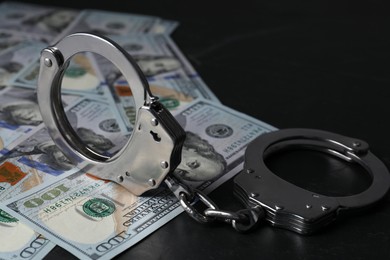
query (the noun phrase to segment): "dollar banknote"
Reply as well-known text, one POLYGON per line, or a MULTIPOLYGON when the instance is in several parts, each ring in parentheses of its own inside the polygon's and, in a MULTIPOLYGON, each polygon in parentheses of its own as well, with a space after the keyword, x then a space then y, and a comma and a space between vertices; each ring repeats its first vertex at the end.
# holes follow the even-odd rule
MULTIPOLYGON (((74 100, 74 103, 65 108, 68 121, 85 145, 97 152, 106 155, 112 155, 124 146, 128 139, 130 134, 124 124, 115 119, 120 117, 113 104, 104 100, 87 98, 74 100)), ((15 145, 13 144, 7 147, 0 158, 0 162, 4 162, 12 158, 17 158, 18 162, 25 164, 37 170, 56 176, 72 171, 74 167, 71 163, 59 150, 52 140, 45 126, 41 124, 26 138, 15 145)))
MULTIPOLYGON (((32 135, 22 141, 11 150, 7 150, 0 159, 0 202, 27 191, 35 187, 47 185, 49 183, 78 171, 55 145, 43 124, 40 124, 33 130, 32 135)), ((67 108, 67 115, 70 122, 75 125, 80 137, 84 140, 86 144, 97 150, 104 152, 111 151, 118 143, 128 140, 122 135, 119 136, 120 129, 120 125, 115 122, 116 115, 109 103, 98 100, 92 100, 88 97, 74 103, 67 108), (116 141, 121 137, 120 141, 116 141)), ((0 230, 5 234, 12 234, 7 237, 7 243, 0 243, 0 257, 7 257, 6 259, 19 256, 29 259, 33 257, 38 259, 42 257, 53 248, 54 244, 38 233, 4 211, 0 211, 0 230)), ((0 235, 0 242, 6 239, 0 235)))
MULTIPOLYGON (((216 97, 204 83, 200 80, 193 80, 199 78, 196 72, 174 43, 166 34, 131 34, 126 36, 112 36, 112 39, 119 44, 132 55, 149 81, 168 89, 174 88, 178 91, 185 95, 193 97, 199 96, 208 99, 218 101, 216 97)), ((114 82, 120 80, 122 85, 126 82, 118 69, 110 61, 99 55, 91 55, 91 53, 79 54, 72 58, 71 62, 64 75, 62 88, 64 92, 79 92, 91 94, 102 94, 106 93, 104 87, 107 86, 111 87, 114 82)), ((10 82, 12 85, 25 87, 36 88, 39 69, 38 61, 30 66, 19 72, 10 82)))
MULTIPOLYGON (((46 185, 57 180, 65 177, 74 173, 79 170, 74 167, 66 172, 62 176, 52 173, 48 173, 39 169, 35 168, 24 163, 24 160, 20 160, 21 156, 17 157, 9 158, 0 162, 0 202, 11 198, 15 196, 30 190, 35 187, 42 185, 46 185)), ((48 161, 47 166, 54 165, 52 162, 48 161)), ((27 157, 32 156, 27 153, 23 156, 27 157)))
POLYGON ((12 130, 16 130, 21 129, 22 132, 27 129, 32 129, 42 123, 42 119, 37 102, 37 99, 35 91, 31 89, 18 88, 12 87, 8 87, 0 96, 0 127, 5 128, 12 130))
MULTIPOLYGON (((128 52, 135 60, 148 80, 151 84, 156 83, 156 85, 163 85, 163 82, 169 82, 169 79, 175 80, 179 83, 185 78, 185 83, 182 90, 179 88, 180 84, 176 84, 178 90, 184 94, 189 94, 193 96, 197 95, 200 97, 218 102, 218 99, 203 81, 195 81, 194 79, 200 78, 198 74, 191 64, 173 41, 168 36, 163 34, 153 35, 149 34, 143 35, 132 34, 125 37, 121 36, 112 36, 112 40, 116 42, 128 52), (188 88, 188 79, 193 81, 191 89, 188 88)), ((104 68, 109 65, 99 60, 97 63, 102 72, 103 76, 114 74, 111 70, 104 68)), ((122 75, 116 79, 121 80, 123 85, 124 79, 122 75)), ((167 85, 169 88, 172 84, 168 83, 167 85)))
MULTIPOLYGON (((43 121, 40 112, 35 91, 31 89, 12 87, 7 87, 0 92, 0 158, 9 152, 9 150, 19 144, 21 140, 26 138, 39 128, 43 126, 43 121)), ((80 96, 76 95, 63 95, 62 100, 64 107, 76 100, 80 99, 80 96)))
POLYGON ((57 39, 59 39, 64 36, 75 32, 82 32, 97 33, 101 35, 126 35, 133 32, 145 33, 152 32, 155 30, 161 30, 160 19, 159 17, 125 13, 114 12, 99 10, 83 10, 80 14, 73 22, 57 39), (154 29, 156 26, 160 26, 158 28, 154 29))
MULTIPOLYGON (((200 85, 201 87, 195 84, 193 80, 187 77, 177 75, 176 77, 153 79, 149 79, 149 83, 150 89, 154 96, 159 97, 159 102, 163 104, 166 108, 172 112, 180 109, 196 99, 203 99, 211 96, 207 95, 211 92, 205 85, 200 85), (204 91, 208 93, 204 95, 204 91)), ((121 114, 123 121, 130 124, 131 126, 134 125, 137 111, 131 89, 130 88, 126 80, 119 78, 112 86, 114 99, 115 99, 118 110, 121 114)))
MULTIPOLYGON (((217 98, 208 87, 200 78, 190 63, 180 51, 173 41, 166 34, 131 34, 124 36, 111 36, 112 39, 123 47, 136 61, 149 82, 153 82, 157 85, 171 89, 173 88, 183 94, 191 97, 199 97, 211 100, 218 101, 217 98)), ((88 53, 77 54, 72 60, 64 75, 62 83, 62 88, 65 93, 77 92, 84 93, 105 95, 106 91, 105 86, 112 87, 115 81, 120 81, 122 86, 127 83, 118 68, 113 65, 109 60, 99 55, 88 53)), ((38 61, 36 61, 13 77, 9 84, 17 86, 36 88, 38 79, 39 65, 38 61)))
POLYGON ((32 34, 26 34, 22 32, 6 29, 0 29, 0 54, 5 51, 21 43, 30 41, 32 42, 36 41, 38 42, 42 42, 42 40, 39 36, 32 34))
MULTIPOLYGON (((32 129, 29 127, 24 127, 15 123, 11 125, 1 118, 8 117, 3 115, 2 109, 0 107, 0 157, 6 152, 8 147, 17 140, 27 135, 32 129)), ((6 94, 13 88, 4 86, 0 91, 0 101, 2 97, 5 104, 8 98, 9 98, 9 94, 6 94)), ((17 96, 17 91, 10 95, 16 98, 15 93, 17 96)), ((23 95, 19 100, 23 101, 23 95)), ((32 99, 36 102, 35 98, 32 99)), ((35 96, 33 95, 27 95, 30 96, 35 96)))
MULTIPOLYGON (((148 80, 152 91, 166 107, 175 113, 177 119, 187 132, 182 154, 182 162, 173 173, 177 177, 190 186, 209 192, 237 173, 241 166, 246 145, 257 136, 275 129, 267 124, 217 104, 218 100, 168 35, 174 31, 179 23, 158 17, 96 10, 79 11, 70 9, 11 2, 3 2, 0 6, 0 237, 0 259, 41 259, 55 246, 49 239, 83 259, 109 259, 130 247, 163 225, 183 211, 178 201, 164 184, 138 198, 116 183, 99 179, 74 167, 55 145, 51 139, 39 113, 35 93, 39 68, 38 57, 43 48, 69 34, 78 31, 87 31, 105 35, 116 41, 133 56, 148 80)), ((101 60, 101 56, 82 53, 73 57, 62 81, 63 101, 68 121, 87 147, 103 155, 112 156, 126 143, 131 133, 136 113, 131 91, 126 81, 113 65, 101 60)))
POLYGON ((153 26, 149 33, 163 34, 167 34, 168 35, 172 34, 179 24, 179 22, 171 20, 161 19, 160 19, 158 23, 153 26))
MULTIPOLYGON (((219 103, 217 98, 206 84, 200 78, 189 62, 174 43, 167 35, 137 34, 132 34, 125 36, 112 36, 112 39, 120 45, 130 54, 134 57, 147 79, 151 88, 152 93, 159 98, 162 103, 170 110, 175 110, 193 100, 200 98, 208 99, 219 103)), ((110 61, 99 55, 94 55, 95 60, 100 73, 101 80, 105 82, 109 88, 124 122, 131 127, 134 123, 136 111, 131 90, 126 80, 118 69, 110 61)))
POLYGON ((42 119, 37 102, 36 95, 33 90, 29 89, 16 88, 12 87, 6 87, 0 94, 0 158, 8 152, 9 147, 10 147, 19 140, 28 135, 43 122, 42 119))
MULTIPOLYGON (((110 93, 108 88, 99 77, 97 70, 98 70, 95 59, 93 59, 91 53, 80 53, 75 55, 74 55, 70 61, 69 65, 66 69, 61 82, 61 89, 62 93, 66 93, 83 94, 104 96, 110 93)), ((9 85, 31 88, 36 89, 38 84, 38 78, 40 66, 38 55, 36 59, 30 66, 27 66, 16 75, 9 81, 9 85)))
POLYGON ((44 46, 44 44, 40 42, 33 42, 25 41, 11 48, 8 48, 0 54, 0 86, 5 86, 9 85, 9 81, 23 69, 23 68, 27 67, 39 57, 40 53, 44 46))
POLYGON ((164 34, 134 34, 123 36, 109 35, 110 38, 116 42, 134 58, 146 77, 155 78, 171 77, 180 74, 186 75, 191 78, 198 77, 197 73, 181 51, 168 35, 164 34))
MULTIPOLYGON (((15 218, 11 215, 0 209, 0 259, 42 259, 55 245, 43 236, 15 218)), ((44 185, 61 177, 43 172, 19 162, 18 158, 8 158, 7 160, 0 163, 0 202, 27 191, 40 185, 44 185)))
POLYGON ((4 260, 13 259, 43 259, 55 246, 55 245, 38 233, 29 227, 10 215, 1 209, 0 212, 0 259, 4 260))
MULTIPOLYGON (((80 171, 67 177, 42 188, 38 188, 7 200, 1 207, 5 211, 14 215, 40 232, 57 244, 82 259, 109 259, 130 247, 163 225, 183 211, 178 201, 166 186, 162 185, 158 188, 138 197, 133 195, 121 186, 113 182, 101 180, 80 171)), ((262 134, 276 129, 272 126, 226 107, 206 100, 197 100, 176 113, 176 118, 186 131, 187 135, 183 148, 181 163, 174 172, 177 177, 191 186, 209 192, 236 174, 242 166, 244 151, 247 144, 262 134)))
MULTIPOLYGON (((55 245, 43 236, 21 222, 16 218, 2 210, 0 210, 0 259, 42 259, 55 245)), ((28 166, 18 161, 18 158, 10 158, 0 163, 0 202, 27 191, 35 187, 54 180, 57 176, 45 173, 28 166)))
POLYGON ((25 35, 19 32, 10 30, 0 29, 0 54, 4 51, 21 43, 27 41, 26 37, 23 36, 25 35))
POLYGON ((48 6, 15 2, 3 2, 0 6, 0 28, 10 30, 22 32, 27 35, 31 35, 32 37, 39 38, 47 43, 51 42, 57 36, 73 21, 78 14, 78 11, 66 8, 59 8, 48 6))
POLYGON ((29 128, 25 129, 21 128, 13 130, 13 129, 6 128, 0 127, 0 157, 7 152, 7 149, 12 143, 26 135, 27 135, 30 130, 29 128))
POLYGON ((103 100, 96 100, 86 97, 69 108, 66 113, 69 122, 73 127, 75 131, 85 145, 97 152, 109 156, 111 156, 124 146, 128 139, 128 132, 123 122, 118 120, 120 117, 113 103, 103 100))
MULTIPOLYGON (((4 149, 0 158, 0 164, 11 161, 15 164, 15 160, 19 164, 23 164, 38 171, 43 175, 46 174, 48 179, 51 176, 59 176, 70 172, 74 172, 74 166, 61 152, 54 143, 51 138, 46 127, 42 124, 29 135, 19 140, 16 145, 11 145, 4 149)), ((6 193, 12 193, 8 188, 6 193)))

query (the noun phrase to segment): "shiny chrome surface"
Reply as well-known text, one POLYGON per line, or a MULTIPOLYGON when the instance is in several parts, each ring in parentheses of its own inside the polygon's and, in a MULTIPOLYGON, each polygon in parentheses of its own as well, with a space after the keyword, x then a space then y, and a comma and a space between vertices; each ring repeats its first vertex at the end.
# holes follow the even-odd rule
POLYGON ((136 63, 130 55, 114 42, 107 38, 93 34, 85 33, 75 33, 64 38, 54 45, 46 48, 42 51, 38 88, 38 101, 42 116, 52 138, 56 144, 67 157, 78 167, 87 171, 95 176, 117 182, 136 195, 140 195, 148 190, 158 187, 167 174, 178 166, 181 159, 181 149, 185 136, 185 132, 172 116, 158 101, 151 93, 146 79, 136 63), (126 145, 117 153, 111 157, 104 156, 87 147, 77 135, 68 121, 64 111, 61 99, 61 83, 63 75, 72 56, 80 52, 92 52, 102 55, 118 67, 130 85, 138 112, 136 118, 135 128, 126 145))
POLYGON ((284 129, 263 135, 254 140, 246 149, 244 169, 234 180, 235 186, 234 191, 236 196, 249 206, 253 207, 257 205, 263 207, 266 212, 266 220, 274 226, 285 228, 301 234, 310 234, 327 225, 333 221, 343 212, 363 209, 368 207, 382 199, 388 191, 390 186, 390 177, 388 169, 379 159, 370 152, 368 144, 363 141, 329 132, 312 129, 284 129), (361 165, 372 177, 372 184, 361 193, 349 196, 334 197, 317 194, 294 185, 282 179, 269 170, 264 161, 266 157, 281 150, 289 149, 293 147, 321 151, 349 162, 361 165))
POLYGON ((264 210, 261 206, 256 205, 252 207, 239 210, 237 212, 222 210, 207 196, 199 190, 193 190, 189 187, 175 178, 174 176, 166 176, 165 182, 167 185, 178 199, 182 207, 191 218, 200 223, 205 224, 212 223, 218 220, 232 225, 232 226, 237 232, 244 233, 250 231, 258 226, 262 219, 263 220, 265 215, 264 210), (202 202, 203 210, 196 207, 198 202, 202 202))

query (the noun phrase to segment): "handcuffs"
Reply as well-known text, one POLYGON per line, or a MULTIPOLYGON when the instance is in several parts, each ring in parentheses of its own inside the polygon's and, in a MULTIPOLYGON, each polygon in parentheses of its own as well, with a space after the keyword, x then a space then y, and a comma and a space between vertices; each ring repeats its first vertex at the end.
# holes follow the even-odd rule
POLYGON ((137 196, 160 185, 166 175, 179 165, 181 157, 181 150, 185 136, 185 132, 166 108, 158 102, 157 98, 152 95, 147 82, 141 71, 132 57, 116 43, 104 37, 85 33, 77 33, 65 37, 54 46, 47 47, 42 51, 40 61, 39 83, 37 91, 38 101, 43 120, 54 142, 70 161, 79 168, 85 169, 90 173, 101 178, 117 182, 137 196), (117 153, 111 157, 100 154, 85 145, 77 135, 67 119, 61 99, 61 80, 72 56, 78 53, 87 51, 97 53, 105 57, 115 65, 125 77, 131 87, 137 111, 135 128, 126 145, 117 153))
POLYGON ((280 130, 262 135, 248 145, 245 154, 244 168, 234 179, 234 193, 248 208, 235 213, 221 210, 205 195, 199 191, 193 191, 170 174, 180 164, 182 147, 185 137, 185 132, 168 110, 152 95, 145 77, 132 57, 116 43, 105 37, 87 33, 76 33, 67 36, 54 45, 44 49, 41 54, 39 80, 37 92, 39 105, 43 119, 54 142, 67 158, 79 168, 87 170, 92 175, 119 183, 135 195, 141 195, 147 191, 156 188, 164 181, 179 199, 181 204, 187 213, 200 222, 209 222, 216 219, 221 219, 232 224, 235 229, 242 232, 248 231, 264 219, 272 225, 294 231, 301 234, 310 234, 327 225, 338 217, 342 212, 365 208, 377 202, 385 196, 390 186, 390 175, 385 165, 369 151, 369 145, 363 141, 320 130, 308 129, 290 129, 280 130), (62 78, 72 56, 80 52, 92 52, 103 56, 113 63, 121 72, 129 83, 134 99, 137 111, 135 126, 133 132, 126 145, 117 153, 110 157, 101 154, 86 146, 67 120, 61 98, 61 84, 62 78), (370 187, 359 194, 342 197, 330 197, 314 193, 296 186, 280 178, 270 171, 264 161, 270 155, 282 150, 295 147, 321 151, 338 157, 346 161, 360 164, 373 177, 370 187), (203 201, 207 209, 199 213, 192 204, 197 200, 203 201))

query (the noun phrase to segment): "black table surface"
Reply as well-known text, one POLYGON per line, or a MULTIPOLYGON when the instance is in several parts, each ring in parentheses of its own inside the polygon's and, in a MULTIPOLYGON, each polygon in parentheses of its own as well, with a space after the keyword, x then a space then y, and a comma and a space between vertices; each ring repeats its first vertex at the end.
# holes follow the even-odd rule
MULTIPOLYGON (((144 0, 120 1, 25 1, 30 2, 83 9, 90 8, 159 16, 165 19, 177 20, 180 24, 172 38, 206 83, 223 104, 280 128, 310 128, 321 129, 365 140, 374 154, 390 168, 390 127, 389 121, 390 81, 390 42, 388 9, 384 1, 287 1, 283 0, 209 1, 144 0)), ((183 213, 137 244, 115 258, 120 259, 339 259, 390 259, 390 194, 380 204, 369 210, 337 222, 310 236, 304 236, 265 224, 248 234, 239 234, 227 225, 215 225, 207 226, 196 223, 183 213)), ((312 154, 296 153, 292 155, 284 154, 268 163, 281 175, 295 180, 320 191, 327 185, 340 194, 353 193, 367 186, 366 173, 357 174, 341 168, 332 173, 322 172, 321 161, 338 166, 340 162, 320 156, 320 164, 312 154), (294 177, 296 167, 304 172, 294 177), (300 167, 307 164, 309 168, 300 167)), ((211 193, 210 197, 223 208, 237 210, 242 206, 232 194, 233 183, 231 179, 211 193)), ((71 259, 75 257, 58 246, 47 255, 47 259, 71 259)))

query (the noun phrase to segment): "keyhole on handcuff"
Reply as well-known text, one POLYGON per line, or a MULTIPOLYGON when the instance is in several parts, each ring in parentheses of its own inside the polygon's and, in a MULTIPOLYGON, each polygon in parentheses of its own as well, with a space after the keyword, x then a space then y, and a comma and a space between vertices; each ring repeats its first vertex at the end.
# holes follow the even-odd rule
POLYGON ((281 151, 271 155, 265 159, 266 166, 275 174, 281 178, 295 185, 307 190, 327 196, 348 196, 360 193, 365 190, 371 185, 372 179, 370 175, 358 163, 350 163, 331 155, 316 151, 294 149, 290 150, 281 151))
POLYGON ((162 141, 161 140, 161 138, 158 133, 156 133, 152 131, 150 131, 150 133, 155 141, 158 142, 162 141))

